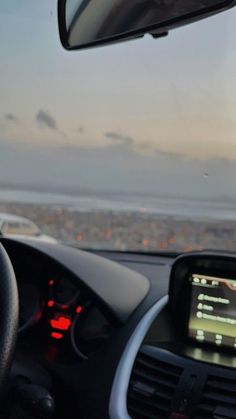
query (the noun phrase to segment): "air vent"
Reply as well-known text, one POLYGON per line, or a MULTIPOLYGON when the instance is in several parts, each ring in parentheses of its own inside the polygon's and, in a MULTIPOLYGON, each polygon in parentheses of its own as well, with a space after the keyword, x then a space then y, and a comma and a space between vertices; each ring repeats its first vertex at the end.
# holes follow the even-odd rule
POLYGON ((183 368, 162 361, 140 352, 136 359, 132 373, 128 394, 127 407, 128 405, 128 412, 132 419, 158 419, 167 418, 170 416, 172 401, 183 368))
POLYGON ((208 419, 212 418, 219 419, 223 418, 234 419, 236 418, 236 380, 231 379, 224 377, 209 375, 204 388, 203 392, 197 411, 196 419, 208 419))

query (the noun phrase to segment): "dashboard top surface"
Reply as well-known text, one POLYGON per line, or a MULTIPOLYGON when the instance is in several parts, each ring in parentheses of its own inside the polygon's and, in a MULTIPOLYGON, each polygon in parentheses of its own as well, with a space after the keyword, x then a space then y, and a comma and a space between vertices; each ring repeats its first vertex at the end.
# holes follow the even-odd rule
POLYGON ((150 283, 146 277, 140 273, 105 258, 99 257, 97 255, 79 250, 74 248, 58 244, 57 245, 29 240, 13 240, 1 238, 1 242, 9 252, 17 250, 26 255, 28 250, 31 254, 35 252, 39 254, 43 257, 49 258, 69 271, 76 277, 79 277, 86 285, 110 310, 119 321, 125 322, 132 313, 147 295, 150 287, 150 283))

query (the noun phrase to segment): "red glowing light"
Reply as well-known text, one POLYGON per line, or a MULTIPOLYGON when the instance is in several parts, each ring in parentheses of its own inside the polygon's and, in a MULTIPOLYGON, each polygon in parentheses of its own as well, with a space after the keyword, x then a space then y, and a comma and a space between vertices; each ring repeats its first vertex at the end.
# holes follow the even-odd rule
POLYGON ((71 325, 71 320, 69 318, 62 316, 61 316, 56 319, 50 320, 50 323, 52 328, 62 330, 67 331, 71 325))
POLYGON ((50 279, 49 281, 49 285, 52 286, 54 285, 54 279, 50 279))
POLYGON ((55 339, 59 340, 63 338, 63 334, 55 332, 52 332, 51 335, 52 338, 55 339))
POLYGON ((49 300, 47 304, 49 308, 50 307, 51 308, 52 307, 56 304, 55 303, 53 300, 49 300))
POLYGON ((76 312, 77 314, 81 313, 83 309, 82 306, 78 306, 76 309, 76 312))

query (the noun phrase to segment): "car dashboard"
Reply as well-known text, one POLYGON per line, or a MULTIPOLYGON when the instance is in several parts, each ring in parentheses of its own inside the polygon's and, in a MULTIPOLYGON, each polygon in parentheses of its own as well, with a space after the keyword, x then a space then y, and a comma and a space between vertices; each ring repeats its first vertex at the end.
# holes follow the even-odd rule
MULTIPOLYGON (((168 418, 174 419, 203 418, 236 418, 235 386, 236 346, 234 295, 236 264, 236 257, 232 255, 203 252, 181 256, 176 259, 170 256, 107 252, 85 252, 58 244, 47 244, 24 240, 1 239, 13 265, 18 285, 20 306, 19 331, 14 360, 10 376, 10 388, 21 377, 25 377, 32 383, 45 387, 55 399, 55 419, 76 417, 81 418, 141 419, 168 418)), ((0 413, 2 418, 27 417, 12 402, 9 409, 0 413)))

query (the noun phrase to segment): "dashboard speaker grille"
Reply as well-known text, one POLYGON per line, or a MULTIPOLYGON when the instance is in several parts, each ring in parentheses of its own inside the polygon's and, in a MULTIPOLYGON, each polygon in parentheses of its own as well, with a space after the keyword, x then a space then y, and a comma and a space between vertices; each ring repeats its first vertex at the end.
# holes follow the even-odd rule
POLYGON ((157 419, 168 418, 171 412, 172 402, 176 388, 179 382, 180 376, 182 372, 182 368, 170 363, 167 363, 140 352, 137 357, 133 369, 128 394, 127 405, 129 414, 132 419, 157 419))
POLYGON ((224 377, 209 375, 206 382, 200 402, 197 409, 196 419, 202 419, 226 417, 229 419, 236 419, 236 380, 231 379, 224 377))

